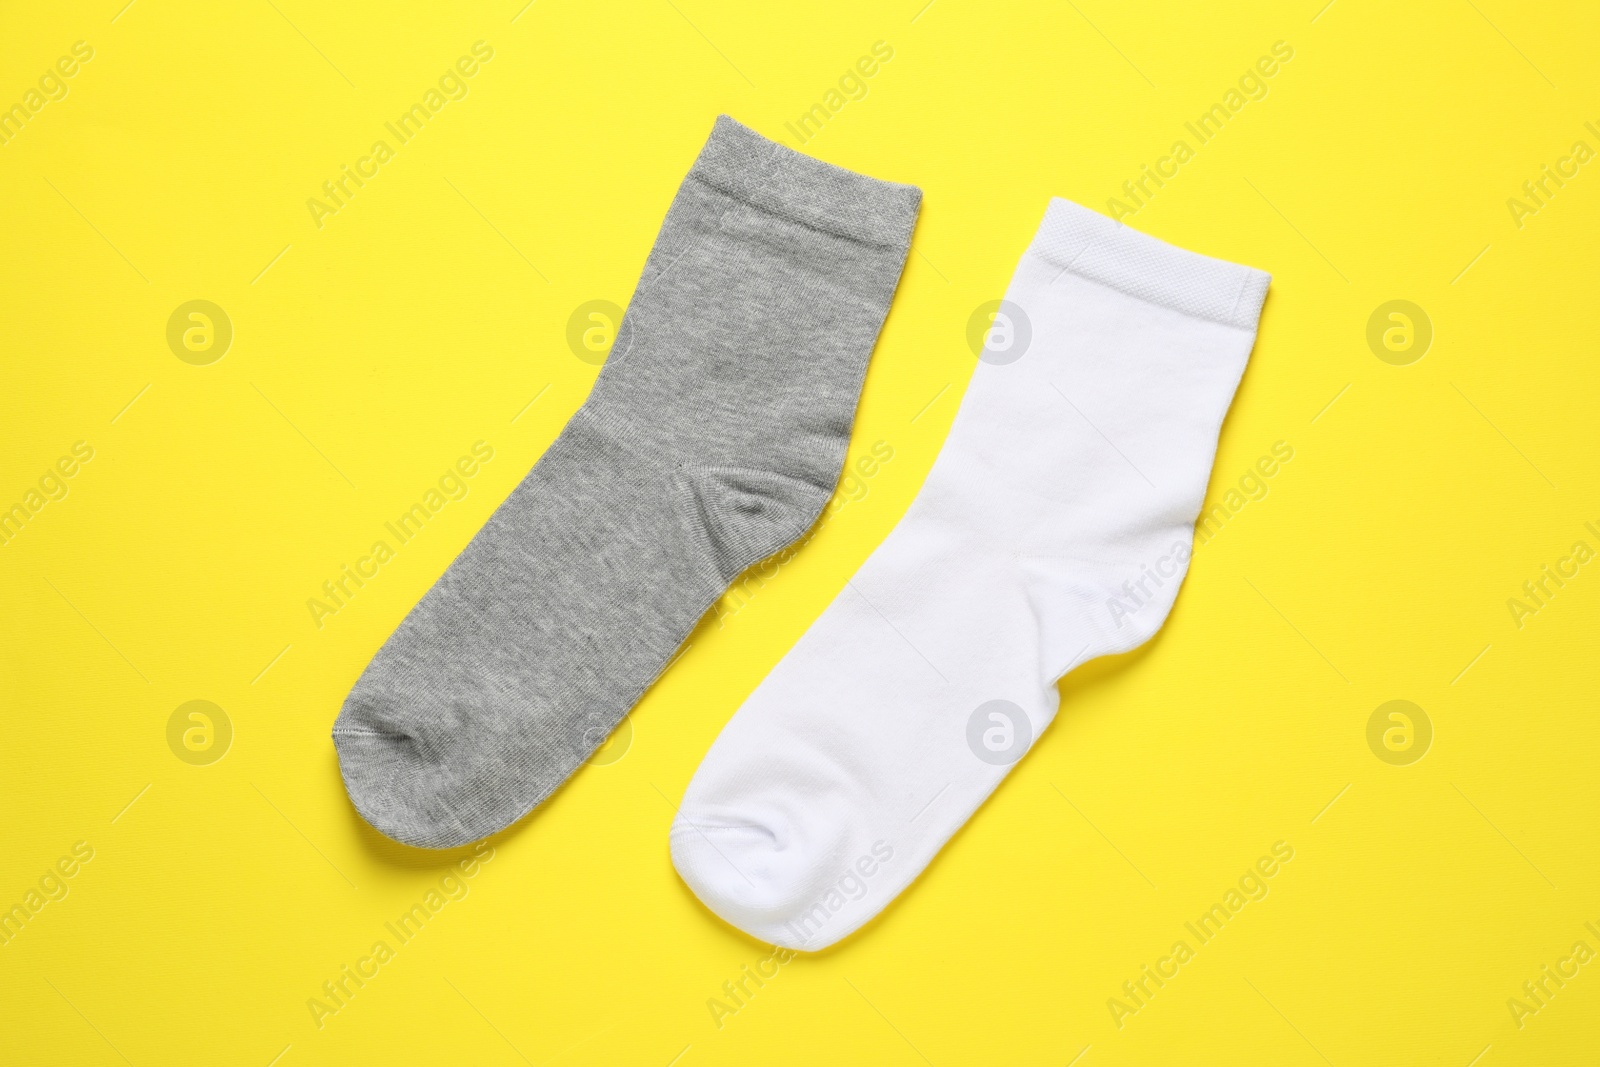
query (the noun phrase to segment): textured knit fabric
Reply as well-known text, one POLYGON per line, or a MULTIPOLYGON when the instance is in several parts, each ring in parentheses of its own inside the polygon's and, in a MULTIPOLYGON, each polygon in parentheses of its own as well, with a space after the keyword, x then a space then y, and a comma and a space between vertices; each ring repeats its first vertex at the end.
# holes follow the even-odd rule
POLYGON ((1266 273, 1182 251, 1064 200, 1055 200, 1016 270, 948 439, 907 515, 729 722, 691 781, 670 837, 675 866, 691 889, 717 914, 761 940, 796 949, 824 948, 867 922, 916 877, 1055 717, 1059 677, 1090 658, 1131 650, 1161 627, 1183 579, 1221 425, 1247 361, 1268 282, 1266 273))
POLYGON ((798 154, 722 116, 673 201, 593 392, 537 464, 378 652, 345 701, 332 731, 347 789, 359 813, 383 834, 410 845, 445 848, 481 838, 514 822, 547 797, 594 751, 664 668, 696 623, 739 571, 795 541, 816 519, 840 475, 864 371, 904 264, 922 194, 913 187, 871 179, 798 154))

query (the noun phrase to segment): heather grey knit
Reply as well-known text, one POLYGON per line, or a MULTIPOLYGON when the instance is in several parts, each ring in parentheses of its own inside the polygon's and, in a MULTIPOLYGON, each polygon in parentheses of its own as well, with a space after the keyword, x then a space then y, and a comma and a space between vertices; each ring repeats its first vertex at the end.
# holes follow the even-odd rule
POLYGON ((599 379, 559 437, 373 658, 342 707, 332 731, 348 792, 361 815, 382 833, 406 844, 438 848, 470 842, 510 825, 546 798, 594 751, 664 668, 698 621, 742 569, 797 540, 819 515, 841 471, 864 371, 903 267, 921 197, 918 188, 871 179, 801 155, 722 116, 675 197, 599 379))

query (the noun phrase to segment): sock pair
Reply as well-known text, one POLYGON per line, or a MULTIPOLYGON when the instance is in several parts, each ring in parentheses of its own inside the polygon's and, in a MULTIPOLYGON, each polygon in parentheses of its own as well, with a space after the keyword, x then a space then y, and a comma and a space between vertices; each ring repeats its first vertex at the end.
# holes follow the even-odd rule
MULTIPOLYGON (((676 869, 706 905, 734 925, 785 948, 820 949, 864 924, 918 874, 1055 716, 1058 678, 1088 659, 1137 647, 1160 627, 1182 581, 1219 430, 1251 348, 1268 275, 1171 247, 1063 200, 1054 200, 1011 282, 948 440, 908 514, 731 720, 691 782, 669 840, 676 869)), ((346 786, 360 814, 389 837, 426 848, 464 844, 508 826, 541 802, 606 738, 735 575, 798 538, 818 516, 839 476, 866 363, 904 264, 921 193, 806 158, 722 117, 673 202, 593 393, 526 478, 382 647, 346 700, 333 731, 346 786)))

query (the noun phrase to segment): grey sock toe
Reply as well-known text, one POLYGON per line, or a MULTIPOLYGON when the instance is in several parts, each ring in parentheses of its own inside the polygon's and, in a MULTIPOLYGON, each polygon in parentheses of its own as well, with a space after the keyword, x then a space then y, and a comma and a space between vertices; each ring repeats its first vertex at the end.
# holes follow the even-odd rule
POLYGON ((479 839, 516 821, 551 794, 600 744, 658 675, 702 616, 741 570, 797 540, 816 518, 839 477, 867 362, 904 264, 921 196, 916 188, 879 181, 811 159, 766 139, 723 116, 672 203, 606 364, 590 396, 539 462, 382 647, 344 702, 333 732, 347 789, 361 816, 386 835, 413 846, 448 847, 479 839))

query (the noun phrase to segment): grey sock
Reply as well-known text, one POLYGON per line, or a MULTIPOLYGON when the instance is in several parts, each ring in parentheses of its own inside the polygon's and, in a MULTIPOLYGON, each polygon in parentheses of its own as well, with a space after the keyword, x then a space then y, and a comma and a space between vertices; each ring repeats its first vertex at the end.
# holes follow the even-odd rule
POLYGON ((921 197, 918 188, 871 179, 801 155, 722 116, 675 197, 594 391, 536 465, 377 653, 345 701, 332 731, 348 793, 364 819, 392 839, 422 847, 449 847, 477 839, 510 825, 547 797, 591 754, 663 669, 698 621, 741 570, 798 539, 817 517, 840 475, 864 371, 902 270, 921 197))

